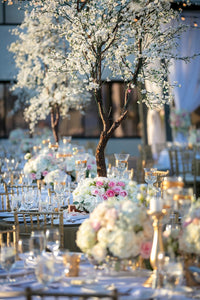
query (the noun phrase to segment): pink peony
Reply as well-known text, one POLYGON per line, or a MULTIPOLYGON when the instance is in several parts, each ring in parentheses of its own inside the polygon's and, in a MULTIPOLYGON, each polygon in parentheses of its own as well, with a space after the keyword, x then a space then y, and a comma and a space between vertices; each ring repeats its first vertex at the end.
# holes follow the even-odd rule
POLYGON ((152 242, 148 241, 147 242, 143 242, 141 246, 140 252, 141 256, 145 259, 148 259, 150 256, 152 246, 152 242))
POLYGON ((112 190, 107 190, 106 193, 107 196, 110 197, 114 197, 115 196, 115 192, 112 190))

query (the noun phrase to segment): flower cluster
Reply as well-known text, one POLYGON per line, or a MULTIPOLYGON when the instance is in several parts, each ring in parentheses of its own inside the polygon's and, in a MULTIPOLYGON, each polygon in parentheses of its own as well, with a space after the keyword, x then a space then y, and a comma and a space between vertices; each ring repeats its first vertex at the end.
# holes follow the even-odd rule
MULTIPOLYGON (((45 182, 49 183, 54 176, 54 172, 62 171, 63 173, 68 174, 75 178, 75 161, 76 157, 72 154, 70 154, 60 160, 59 156, 56 155, 56 153, 50 151, 47 147, 42 148, 37 154, 33 156, 29 153, 26 154, 24 158, 28 160, 24 167, 24 173, 29 176, 32 180, 45 178, 48 174, 48 173, 53 171, 53 173, 48 176, 45 182)), ((86 169, 87 176, 96 177, 96 161, 93 155, 87 153, 87 171, 86 169)))
POLYGON ((29 176, 29 178, 33 180, 42 179, 51 171, 56 169, 57 168, 56 165, 53 155, 49 152, 46 153, 44 152, 39 153, 41 154, 31 157, 25 165, 24 168, 24 174, 28 176, 29 176))
POLYGON ((88 178, 80 182, 76 188, 73 193, 73 201, 75 205, 76 205, 78 209, 87 211, 91 213, 100 201, 106 200, 111 197, 115 197, 119 199, 123 199, 127 197, 133 201, 137 201, 136 197, 137 189, 137 183, 133 181, 127 180, 121 180, 117 178, 95 177, 94 179, 88 178))
POLYGON ((153 231, 151 220, 148 216, 145 208, 137 205, 137 204, 130 200, 118 200, 115 198, 111 198, 99 204, 90 215, 89 219, 85 220, 79 228, 76 241, 77 244, 83 252, 94 258, 97 262, 103 262, 108 255, 121 259, 135 257, 140 255, 144 258, 149 258, 150 254, 153 231))
POLYGON ((177 132, 184 132, 182 133, 188 132, 189 128, 191 124, 190 115, 187 111, 175 109, 172 109, 170 113, 170 124, 173 130, 177 132))
POLYGON ((65 182, 65 184, 67 180, 69 182, 71 181, 71 177, 64 172, 59 169, 55 169, 57 170, 53 170, 48 173, 44 178, 44 182, 47 184, 53 185, 56 182, 65 182))
POLYGON ((189 144, 196 145, 198 143, 200 143, 200 129, 192 128, 190 128, 189 133, 189 135, 188 140, 189 144))
POLYGON ((200 251, 200 199, 193 203, 187 215, 185 216, 183 224, 182 232, 179 239, 179 246, 181 251, 188 253, 197 254, 199 255, 200 251))

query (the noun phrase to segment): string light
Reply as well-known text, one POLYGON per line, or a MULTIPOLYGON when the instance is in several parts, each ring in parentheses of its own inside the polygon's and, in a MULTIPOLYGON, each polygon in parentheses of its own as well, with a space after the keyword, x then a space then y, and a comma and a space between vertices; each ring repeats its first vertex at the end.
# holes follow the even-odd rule
POLYGON ((194 27, 198 27, 198 26, 197 22, 194 22, 194 27))

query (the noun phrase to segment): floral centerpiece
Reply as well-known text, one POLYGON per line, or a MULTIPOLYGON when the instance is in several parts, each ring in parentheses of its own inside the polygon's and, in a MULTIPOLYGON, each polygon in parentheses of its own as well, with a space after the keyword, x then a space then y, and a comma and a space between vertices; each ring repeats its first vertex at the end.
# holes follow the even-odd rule
POLYGON ((178 142, 186 141, 186 135, 188 135, 189 128, 191 125, 191 121, 189 112, 187 111, 174 108, 173 108, 170 113, 170 124, 174 134, 174 140, 178 142))
POLYGON ((92 212, 99 202, 106 200, 111 197, 115 197, 118 199, 123 199, 127 197, 133 201, 137 201, 135 196, 137 192, 137 184, 135 181, 125 180, 121 180, 118 178, 96 177, 94 178, 87 178, 81 181, 73 192, 73 203, 76 205, 77 209, 85 211, 92 212))
POLYGON ((29 153, 25 157, 29 158, 24 167, 24 174, 33 180, 43 179, 49 172, 56 169, 57 168, 55 160, 53 155, 49 152, 41 152, 40 154, 32 157, 31 158, 29 153))
POLYGON ((55 182, 63 182, 68 183, 66 182, 71 182, 71 177, 61 170, 60 169, 56 169, 51 171, 44 177, 44 182, 49 185, 54 185, 55 182))
POLYGON ((193 145, 197 145, 195 144, 200 143, 200 129, 192 128, 190 128, 189 132, 189 136, 188 140, 189 144, 193 145))
POLYGON ((199 255, 200 253, 200 199, 197 200, 197 201, 193 203, 187 215, 185 216, 184 221, 182 225, 182 231, 179 240, 179 246, 180 250, 186 253, 199 255))
POLYGON ((152 224, 145 208, 128 199, 121 199, 119 200, 114 197, 99 204, 90 215, 89 219, 85 220, 78 229, 76 242, 79 248, 85 253, 92 257, 99 263, 105 261, 106 257, 109 256, 120 259, 133 258, 140 255, 144 258, 149 258, 151 249, 153 232, 152 224))

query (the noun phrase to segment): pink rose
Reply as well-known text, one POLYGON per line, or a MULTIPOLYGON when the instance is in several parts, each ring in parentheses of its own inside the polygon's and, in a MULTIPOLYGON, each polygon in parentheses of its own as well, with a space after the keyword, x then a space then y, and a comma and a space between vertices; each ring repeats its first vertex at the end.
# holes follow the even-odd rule
POLYGON ((88 171, 89 170, 93 169, 92 168, 92 167, 89 163, 87 166, 88 171))
POLYGON ((120 181, 116 183, 118 184, 116 185, 123 187, 125 186, 125 183, 121 181, 120 181))
POLYGON ((123 197, 125 197, 129 194, 124 190, 120 192, 119 195, 123 197))
POLYGON ((92 226, 92 227, 96 232, 100 229, 101 225, 99 221, 98 220, 94 220, 94 222, 93 220, 91 224, 92 226))
POLYGON ((193 222, 193 220, 191 219, 189 219, 184 222, 183 223, 183 228, 187 227, 187 226, 193 222))
POLYGON ((99 190, 98 189, 94 189, 92 192, 93 195, 99 195, 99 190))
POLYGON ((147 242, 143 242, 141 246, 140 252, 141 256, 145 259, 148 259, 150 256, 152 246, 152 242, 148 241, 147 242))
POLYGON ((48 171, 43 171, 42 174, 44 176, 46 176, 48 173, 48 171))
POLYGON ((114 187, 113 190, 117 195, 121 193, 119 192, 122 192, 122 188, 120 187, 114 187))
POLYGON ((35 180, 36 178, 36 174, 35 173, 31 173, 30 176, 32 180, 35 180))
POLYGON ((106 193, 107 196, 110 197, 114 197, 115 196, 115 192, 112 190, 107 190, 106 193))
POLYGON ((97 181, 96 184, 97 187, 100 187, 104 185, 105 184, 101 181, 97 181))
POLYGON ((108 183, 109 188, 110 187, 114 187, 115 186, 115 182, 111 181, 108 183))
POLYGON ((105 194, 102 195, 103 200, 107 200, 108 198, 109 197, 105 194))

